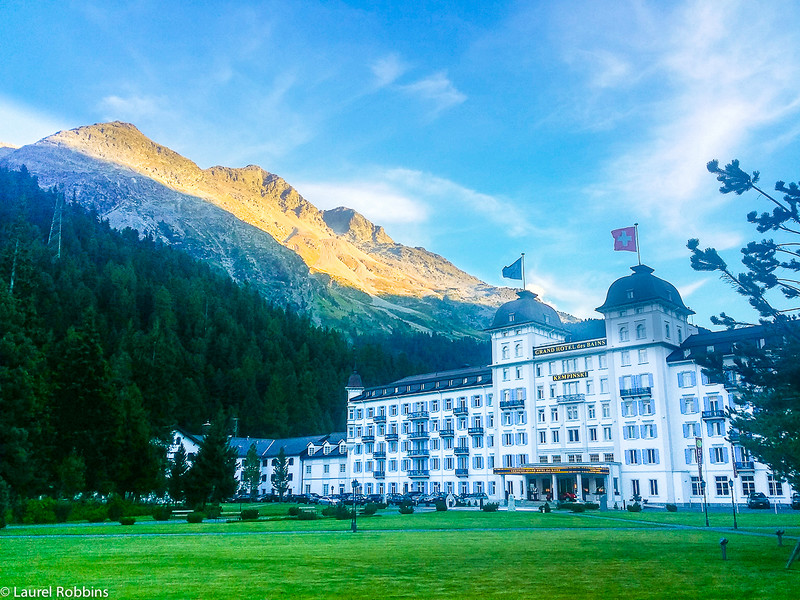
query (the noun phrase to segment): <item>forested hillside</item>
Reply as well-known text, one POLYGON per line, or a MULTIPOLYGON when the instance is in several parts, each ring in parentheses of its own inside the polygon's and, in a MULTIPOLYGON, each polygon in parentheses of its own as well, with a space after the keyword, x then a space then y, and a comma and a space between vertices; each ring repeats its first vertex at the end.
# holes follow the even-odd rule
POLYGON ((441 337, 405 333, 348 341, 341 333, 312 326, 306 318, 266 303, 253 289, 236 285, 227 276, 131 230, 115 231, 93 214, 66 200, 61 227, 51 228, 59 193, 39 189, 35 179, 25 171, 0 171, 0 477, 20 496, 82 489, 120 492, 152 489, 152 480, 160 469, 161 453, 150 441, 163 438, 176 424, 198 432, 201 424, 220 415, 238 418, 240 436, 286 436, 342 430, 345 417, 344 384, 355 364, 367 385, 375 385, 414 373, 480 364, 489 358, 487 345, 473 340, 451 341, 441 337))

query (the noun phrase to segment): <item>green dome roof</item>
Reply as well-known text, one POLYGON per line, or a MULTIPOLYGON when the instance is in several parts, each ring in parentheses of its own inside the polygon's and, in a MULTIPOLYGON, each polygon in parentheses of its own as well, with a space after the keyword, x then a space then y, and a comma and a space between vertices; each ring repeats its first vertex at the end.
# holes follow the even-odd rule
POLYGON ((561 320, 558 314, 552 307, 537 300, 537 294, 524 290, 517 293, 518 299, 502 305, 498 310, 495 315, 491 329, 494 329, 522 324, 535 323, 551 327, 562 328, 561 320))

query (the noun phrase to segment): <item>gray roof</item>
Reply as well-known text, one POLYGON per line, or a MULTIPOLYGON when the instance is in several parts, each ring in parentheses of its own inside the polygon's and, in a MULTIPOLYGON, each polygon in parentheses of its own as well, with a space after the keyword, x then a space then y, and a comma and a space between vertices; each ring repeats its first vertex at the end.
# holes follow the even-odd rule
POLYGON ((707 356, 710 349, 715 353, 726 355, 733 354, 733 344, 748 343, 754 344, 762 340, 767 341, 776 337, 776 330, 768 326, 761 325, 717 332, 705 331, 688 337, 679 348, 672 352, 667 358, 667 363, 694 360, 707 356))
POLYGON ((606 332, 605 321, 602 319, 587 319, 579 322, 564 323, 564 327, 567 331, 566 342, 574 342, 602 338, 606 338, 606 332))
POLYGON ((478 386, 492 385, 492 370, 487 367, 468 367, 460 369, 409 376, 382 386, 371 387, 352 400, 365 400, 384 397, 400 396, 428 391, 451 391, 478 386))
POLYGON ((489 330, 529 323, 535 323, 558 329, 564 328, 557 312, 552 307, 537 300, 537 295, 527 290, 517 292, 518 299, 504 304, 497 310, 492 325, 489 330))
POLYGON ((599 312, 604 313, 619 308, 654 300, 668 304, 685 314, 694 314, 694 312, 685 306, 678 291, 672 284, 653 275, 654 270, 646 265, 638 265, 631 268, 633 274, 616 280, 609 288, 604 304, 596 309, 599 312))
POLYGON ((262 438, 252 438, 232 437, 229 441, 230 446, 235 449, 239 458, 245 458, 251 445, 255 444, 257 452, 260 458, 268 449, 275 440, 262 438))
POLYGON ((316 445, 321 445, 328 436, 326 435, 318 435, 316 436, 309 436, 293 438, 276 439, 262 456, 265 458, 277 457, 282 447, 286 456, 296 456, 306 451, 309 444, 313 442, 316 445))

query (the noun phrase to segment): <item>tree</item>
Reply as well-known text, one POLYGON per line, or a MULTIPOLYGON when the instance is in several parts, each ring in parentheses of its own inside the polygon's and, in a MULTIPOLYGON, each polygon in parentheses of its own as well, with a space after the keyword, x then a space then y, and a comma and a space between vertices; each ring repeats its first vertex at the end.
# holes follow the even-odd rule
POLYGON ((255 443, 252 443, 249 448, 243 464, 243 480, 248 486, 251 499, 255 500, 258 493, 258 489, 261 477, 261 462, 256 447, 255 443))
POLYGON ((211 426, 201 443, 196 457, 187 477, 186 492, 187 502, 204 504, 208 502, 217 503, 224 501, 234 495, 238 486, 235 476, 235 452, 231 447, 229 443, 225 425, 225 419, 220 415, 211 426))
POLYGON ((281 501, 283 500, 283 496, 289 487, 290 476, 289 469, 289 463, 285 453, 284 447, 281 447, 278 455, 273 461, 273 472, 271 476, 271 482, 281 501))
POLYGON ((173 458, 170 468, 168 483, 168 492, 173 501, 183 502, 186 498, 186 475, 189 470, 189 466, 185 449, 182 443, 180 444, 173 458))
MULTIPOLYGON (((688 240, 692 267, 699 271, 717 272, 758 312, 761 324, 766 325, 766 346, 740 344, 735 347, 735 359, 727 365, 720 355, 710 355, 704 365, 712 378, 734 384, 738 392, 738 405, 731 409, 731 422, 740 444, 796 488, 800 488, 800 322, 791 314, 800 308, 792 305, 800 296, 800 189, 796 183, 776 182, 775 190, 784 194, 780 200, 758 187, 759 173, 748 174, 740 168, 738 160, 732 160, 723 170, 715 160, 708 163, 707 168, 722 184, 719 192, 740 195, 751 190, 757 191, 774 205, 772 212, 751 211, 746 218, 760 233, 773 232, 773 239, 749 242, 741 251, 745 271, 736 274, 713 248, 700 249, 698 239, 688 240)), ((719 317, 712 317, 712 322, 733 328, 746 324, 723 312, 719 317)))

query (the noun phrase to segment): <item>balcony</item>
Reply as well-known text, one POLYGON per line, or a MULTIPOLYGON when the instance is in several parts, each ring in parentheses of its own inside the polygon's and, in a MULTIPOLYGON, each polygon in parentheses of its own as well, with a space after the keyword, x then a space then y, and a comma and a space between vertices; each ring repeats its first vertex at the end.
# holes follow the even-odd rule
POLYGON ((481 426, 475 426, 473 427, 469 427, 468 430, 468 434, 471 435, 483 435, 484 433, 484 428, 481 426))
POLYGON ((455 434, 454 429, 450 428, 446 429, 443 429, 439 431, 439 436, 442 437, 454 437, 455 434))
POLYGON ((456 415, 467 415, 468 413, 468 407, 465 405, 458 405, 460 406, 455 406, 453 409, 453 414, 456 415))
POLYGON ((375 436, 373 435, 363 435, 361 439, 362 439, 362 442, 367 443, 374 442, 375 440, 375 436))
POLYGON ((428 439, 429 435, 430 434, 426 431, 417 430, 409 433, 408 436, 409 439, 428 439))
POLYGON ((386 416, 384 415, 375 415, 372 420, 376 423, 385 423, 386 421, 386 416))
POLYGON ((429 456, 429 450, 425 449, 411 449, 406 452, 409 457, 420 457, 420 458, 429 456))
POLYGON ((573 394, 560 395, 556 397, 557 403, 576 403, 585 402, 585 394, 581 393, 573 394))
POLYGON ((386 452, 384 451, 374 451, 372 456, 376 459, 384 459, 386 456, 386 452))
POLYGON ((412 478, 429 478, 430 474, 428 469, 417 469, 408 471, 408 476, 412 478))
POLYGON ((457 455, 458 456, 469 455, 469 448, 465 446, 456 446, 454 450, 456 456, 457 455))
POLYGON ((620 389, 620 397, 635 397, 648 396, 648 397, 652 395, 652 387, 638 387, 632 388, 620 389))
POLYGON ((384 438, 388 441, 398 441, 399 437, 397 433, 387 433, 384 438))
POLYGON ((376 479, 385 479, 386 476, 385 471, 373 471, 373 477, 376 479))
POLYGON ((455 473, 457 477, 468 477, 469 475, 469 469, 457 469, 456 468, 455 473))
POLYGON ((740 441, 744 439, 749 439, 753 436, 748 432, 743 433, 735 430, 731 430, 728 435, 728 439, 732 444, 736 444, 740 442, 740 441))
POLYGON ((743 461, 745 462, 735 461, 735 467, 737 471, 754 471, 755 467, 753 461, 743 461))
POLYGON ((706 420, 721 419, 725 418, 725 410, 709 410, 707 411, 702 411, 702 419, 706 420))
POLYGON ((500 401, 500 410, 507 410, 519 408, 524 408, 525 404, 524 399, 517 399, 513 400, 500 401))
POLYGON ((410 413, 408 417, 411 421, 418 420, 424 420, 429 418, 429 411, 416 411, 410 413))

